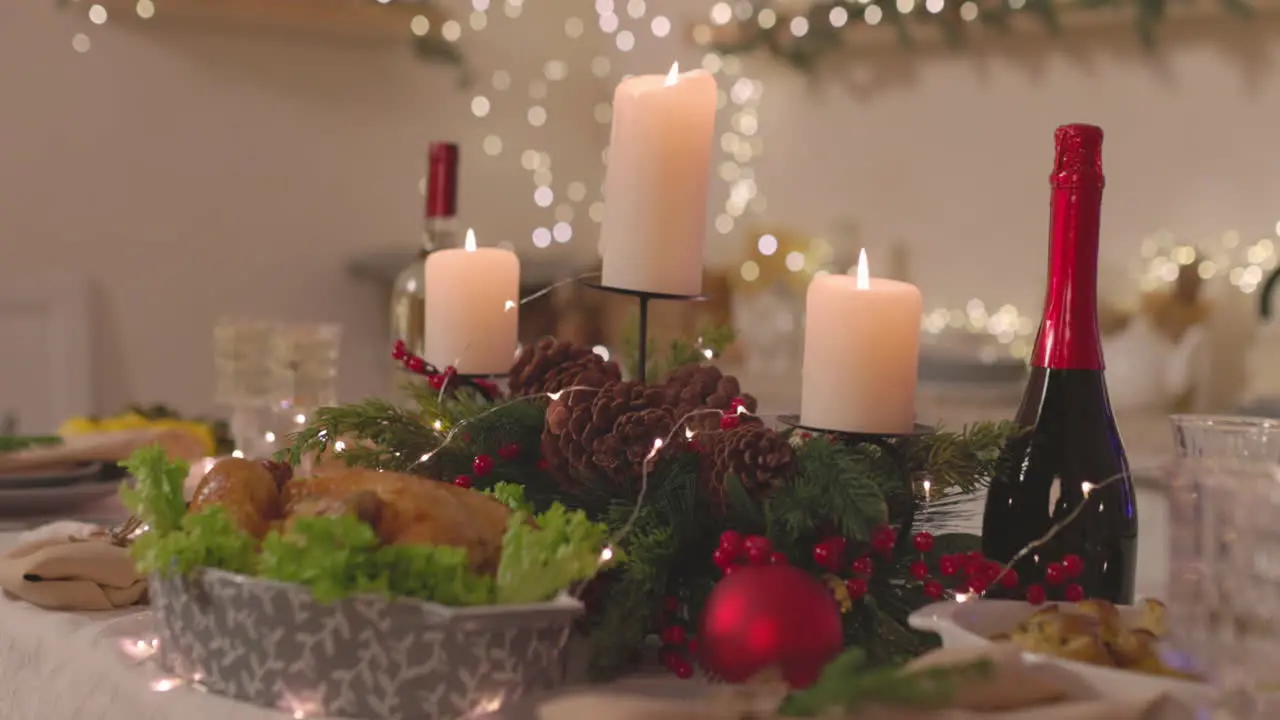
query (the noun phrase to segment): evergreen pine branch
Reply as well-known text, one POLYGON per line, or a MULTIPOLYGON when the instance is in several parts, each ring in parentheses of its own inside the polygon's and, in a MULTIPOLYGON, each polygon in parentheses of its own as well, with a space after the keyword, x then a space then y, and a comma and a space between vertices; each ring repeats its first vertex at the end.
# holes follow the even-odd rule
POLYGON ((780 488, 768 501, 768 511, 779 532, 795 536, 813 536, 829 528, 852 540, 864 541, 869 539, 873 528, 888 521, 888 509, 879 485, 879 474, 874 471, 875 459, 870 455, 819 438, 805 443, 796 452, 797 474, 793 482, 780 488))
POLYGON ((779 714, 789 717, 809 717, 824 716, 834 711, 848 712, 860 708, 875 706, 920 709, 935 709, 943 707, 954 698, 959 689, 976 679, 988 678, 995 669, 989 660, 911 670, 892 665, 871 669, 867 653, 856 648, 847 651, 827 666, 816 684, 809 689, 791 694, 783 702, 779 714))
POLYGON ((958 433, 941 431, 908 442, 904 449, 913 475, 927 477, 931 484, 931 492, 945 494, 954 489, 966 493, 972 493, 986 486, 1005 443, 1019 430, 1016 424, 1009 422, 971 424, 958 433))

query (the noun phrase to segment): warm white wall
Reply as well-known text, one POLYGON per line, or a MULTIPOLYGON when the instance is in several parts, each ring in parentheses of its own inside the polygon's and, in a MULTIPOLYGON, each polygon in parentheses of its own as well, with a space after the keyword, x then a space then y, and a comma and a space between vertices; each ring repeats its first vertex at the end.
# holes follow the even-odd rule
MULTIPOLYGON (((221 314, 341 321, 347 326, 342 391, 347 398, 382 391, 385 381, 382 297, 342 273, 348 255, 416 240, 421 149, 430 138, 459 138, 466 149, 464 209, 487 238, 506 238, 529 251, 528 231, 550 218, 528 201, 534 185, 518 163, 519 149, 554 149, 556 188, 568 180, 597 178, 606 129, 591 118, 591 106, 608 93, 608 84, 590 77, 585 66, 602 45, 598 38, 568 43, 560 30, 566 4, 529 0, 524 24, 501 20, 464 42, 483 79, 503 65, 532 76, 547 59, 564 58, 574 67, 544 129, 529 129, 514 97, 495 121, 474 122, 449 70, 413 61, 401 48, 181 31, 159 32, 89 25, 81 13, 56 13, 52 0, 0 3, 0 268, 30 272, 73 270, 91 276, 101 288, 97 317, 98 404, 104 411, 135 399, 161 399, 199 410, 211 405, 210 324, 221 314), (496 130, 508 143, 503 157, 489 160, 478 151, 481 138, 496 130), (94 48, 83 56, 70 50, 73 33, 89 32, 94 48)), ((930 305, 957 304, 970 297, 1037 306, 1044 258, 1046 181, 1053 125, 1074 119, 1101 123, 1108 129, 1106 254, 1116 262, 1136 258, 1139 239, 1163 227, 1191 240, 1233 228, 1261 238, 1280 218, 1275 140, 1280 101, 1275 34, 1209 28, 1200 39, 1170 39, 1160 62, 1134 55, 1128 34, 1046 50, 1031 42, 1005 47, 983 59, 932 55, 905 61, 892 52, 869 57, 889 85, 857 96, 830 85, 817 89, 783 69, 755 65, 767 84, 762 112, 767 151, 757 166, 772 218, 818 233, 840 215, 858 218, 870 245, 901 237, 915 249, 915 273, 930 305)), ((647 38, 617 65, 619 71, 664 70, 672 56, 697 57, 676 41, 647 38)), ((693 18, 708 1, 650 0, 650 10, 693 18)), ((570 247, 546 252, 592 254, 594 227, 585 222, 570 247)), ((590 24, 594 18, 586 0, 575 0, 590 24)))

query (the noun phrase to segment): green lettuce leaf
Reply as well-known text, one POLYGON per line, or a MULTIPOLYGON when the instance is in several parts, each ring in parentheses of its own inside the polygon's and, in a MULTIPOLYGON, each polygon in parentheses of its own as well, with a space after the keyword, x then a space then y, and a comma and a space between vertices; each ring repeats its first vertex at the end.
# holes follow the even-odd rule
POLYGON ((155 444, 137 450, 121 464, 134 478, 133 486, 121 485, 120 496, 123 504, 156 534, 163 535, 179 530, 186 512, 184 484, 190 468, 185 461, 170 459, 162 447, 155 444))
POLYGON ((253 537, 242 531, 221 506, 211 506, 199 512, 183 516, 177 529, 164 533, 153 531, 145 533, 136 539, 129 550, 140 573, 185 574, 201 567, 211 567, 238 573, 253 574, 256 564, 256 543, 253 537))
POLYGON ((602 552, 606 546, 608 529, 604 525, 590 521, 583 511, 570 511, 556 502, 548 511, 534 518, 536 524, 530 525, 527 513, 517 512, 512 515, 503 542, 501 561, 497 575, 497 602, 501 604, 533 603, 547 600, 576 583, 592 578, 602 567, 602 552))

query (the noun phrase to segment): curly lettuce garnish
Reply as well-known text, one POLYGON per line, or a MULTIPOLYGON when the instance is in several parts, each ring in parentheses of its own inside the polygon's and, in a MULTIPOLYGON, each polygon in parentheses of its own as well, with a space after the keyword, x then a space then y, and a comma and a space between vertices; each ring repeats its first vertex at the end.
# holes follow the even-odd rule
POLYGON ((492 489, 484 492, 515 511, 532 515, 535 511, 533 505, 527 499, 524 486, 517 483, 507 482, 497 482, 492 489))
POLYGON ((261 577, 306 585, 319 601, 328 602, 359 594, 378 594, 416 598, 446 605, 472 605, 493 603, 493 581, 471 571, 465 550, 452 547, 416 545, 382 546, 371 526, 352 516, 299 518, 285 535, 272 531, 264 541, 259 569, 261 577))
POLYGON ((186 513, 184 484, 189 472, 189 465, 184 461, 171 459, 158 443, 138 450, 120 464, 135 478, 134 486, 122 485, 120 495, 123 504, 154 533, 164 535, 178 530, 186 513))
POLYGON ((593 522, 581 511, 570 511, 556 502, 548 511, 534 517, 534 524, 529 524, 527 513, 517 512, 512 515, 503 540, 501 560, 497 576, 497 601, 500 605, 540 602, 552 598, 559 592, 598 573, 606 559, 613 559, 613 550, 604 558, 608 529, 602 524, 593 522))

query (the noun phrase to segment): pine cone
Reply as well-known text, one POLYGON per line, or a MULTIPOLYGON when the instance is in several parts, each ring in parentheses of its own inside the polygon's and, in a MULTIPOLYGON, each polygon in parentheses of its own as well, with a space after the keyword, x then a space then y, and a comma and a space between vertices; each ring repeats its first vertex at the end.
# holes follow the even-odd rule
MULTIPOLYGON (((700 409, 717 409, 728 412, 734 398, 741 398, 747 411, 753 414, 757 408, 757 400, 752 396, 742 394, 740 384, 736 377, 724 375, 718 367, 707 365, 689 365, 677 369, 670 374, 662 387, 665 403, 672 408, 677 419, 700 409)), ((708 431, 719 428, 719 417, 712 413, 705 413, 689 419, 686 424, 696 431, 708 431)))
POLYGON ((662 408, 649 408, 628 413, 618 418, 611 433, 597 439, 594 445, 593 459, 597 467, 615 481, 621 483, 628 483, 641 477, 643 464, 653 450, 655 439, 666 439, 674 425, 674 418, 669 410, 662 408))
MULTIPOLYGON (((648 388, 638 383, 628 381, 610 383, 597 392, 586 390, 577 390, 552 402, 548 409, 546 426, 543 439, 544 456, 553 468, 580 476, 595 474, 602 469, 596 460, 598 444, 612 435, 620 419, 631 413, 661 407, 662 393, 654 388, 648 388)), ((602 457, 610 457, 610 451, 602 451, 602 457)), ((652 435, 647 442, 652 445, 652 435)))
POLYGON ((533 345, 524 347, 510 370, 509 386, 512 397, 558 392, 569 387, 602 387, 610 382, 621 380, 621 372, 616 362, 606 361, 589 347, 552 338, 544 338, 533 345))
POLYGON ((727 476, 733 474, 752 498, 759 499, 765 497, 775 488, 789 481, 795 461, 794 450, 784 435, 772 429, 757 425, 744 425, 735 429, 699 435, 697 439, 701 448, 701 481, 714 506, 724 508, 728 502, 727 476))

